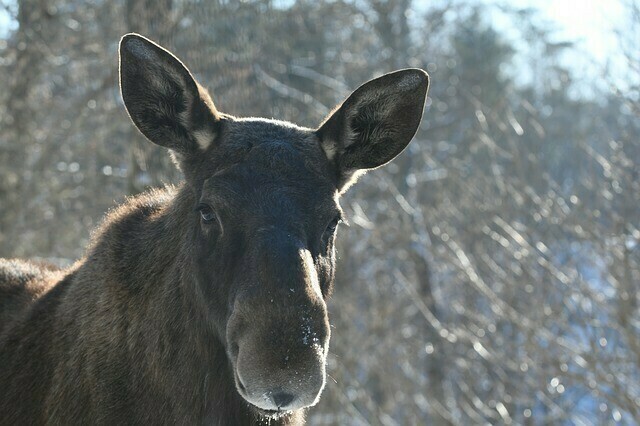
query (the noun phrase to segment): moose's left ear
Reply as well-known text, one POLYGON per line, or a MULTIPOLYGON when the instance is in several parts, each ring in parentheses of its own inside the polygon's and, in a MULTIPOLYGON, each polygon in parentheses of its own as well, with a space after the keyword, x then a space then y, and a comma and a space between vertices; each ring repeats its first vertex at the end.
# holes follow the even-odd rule
POLYGON ((416 133, 421 120, 430 79, 424 70, 418 69, 404 69, 387 74, 363 84, 350 95, 325 121, 317 131, 323 149, 328 159, 337 165, 339 176, 338 188, 342 190, 347 186, 351 178, 357 170, 373 169, 389 162, 404 150, 416 133))

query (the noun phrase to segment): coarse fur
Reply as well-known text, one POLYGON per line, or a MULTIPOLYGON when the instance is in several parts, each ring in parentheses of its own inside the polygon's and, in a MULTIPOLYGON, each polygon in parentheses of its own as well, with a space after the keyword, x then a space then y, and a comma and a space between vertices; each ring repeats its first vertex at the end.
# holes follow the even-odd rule
POLYGON ((82 259, 66 270, 19 260, 0 260, 0 424, 139 424, 288 425, 304 423, 305 410, 319 400, 325 381, 325 364, 330 335, 326 304, 334 280, 336 228, 342 215, 338 200, 359 171, 380 167, 401 153, 419 126, 428 86, 427 74, 413 68, 388 74, 361 86, 315 130, 284 122, 254 118, 239 119, 217 111, 210 97, 181 62, 163 48, 137 34, 127 34, 120 43, 120 79, 123 98, 132 120, 148 140, 170 149, 185 178, 182 183, 133 197, 107 215, 82 259))

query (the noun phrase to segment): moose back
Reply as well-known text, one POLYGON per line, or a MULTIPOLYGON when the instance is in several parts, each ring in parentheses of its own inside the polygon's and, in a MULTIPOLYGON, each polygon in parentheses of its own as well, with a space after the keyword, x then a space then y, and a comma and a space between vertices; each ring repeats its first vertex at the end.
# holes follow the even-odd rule
POLYGON ((127 34, 120 42, 120 82, 123 99, 132 121, 149 140, 170 150, 185 179, 181 184, 134 197, 107 215, 82 259, 66 270, 18 260, 0 260, 0 424, 255 424, 268 420, 272 424, 302 424, 306 408, 316 405, 325 384, 325 367, 330 335, 326 303, 334 281, 336 228, 342 219, 339 197, 362 171, 379 167, 396 157, 412 139, 421 120, 428 84, 426 72, 410 68, 384 75, 359 87, 315 130, 285 122, 256 118, 237 118, 217 110, 210 97, 181 62, 168 51, 138 34, 127 34))

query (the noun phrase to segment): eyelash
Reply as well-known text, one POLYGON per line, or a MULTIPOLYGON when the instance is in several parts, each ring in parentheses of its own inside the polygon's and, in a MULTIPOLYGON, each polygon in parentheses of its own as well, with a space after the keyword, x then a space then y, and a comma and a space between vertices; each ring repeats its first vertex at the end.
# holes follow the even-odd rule
POLYGON ((327 243, 330 239, 326 237, 329 232, 331 234, 327 237, 333 237, 337 228, 340 223, 343 223, 343 218, 339 215, 337 215, 327 226, 323 234, 323 238, 327 243))

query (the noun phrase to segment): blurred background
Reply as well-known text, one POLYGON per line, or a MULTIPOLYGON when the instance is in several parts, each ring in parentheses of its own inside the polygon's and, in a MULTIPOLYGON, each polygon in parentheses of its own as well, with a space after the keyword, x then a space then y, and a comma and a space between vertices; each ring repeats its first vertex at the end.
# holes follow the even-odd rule
POLYGON ((640 424, 640 1, 534 1, 288 0, 275 1, 121 0, 0 0, 0 257, 38 257, 65 265, 82 255, 91 233, 105 211, 131 194, 181 179, 163 150, 145 141, 128 119, 117 88, 117 43, 124 32, 137 31, 172 49, 212 93, 219 109, 234 115, 276 117, 314 128, 334 105, 365 80, 401 67, 422 67, 430 72, 432 83, 422 126, 410 148, 390 165, 364 176, 342 201, 352 226, 340 229, 337 287, 330 305, 334 329, 328 371, 331 377, 319 406, 309 412, 311 425, 506 424, 640 424))

